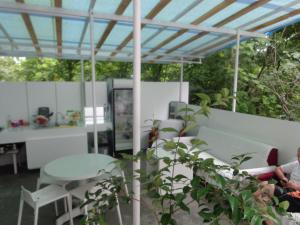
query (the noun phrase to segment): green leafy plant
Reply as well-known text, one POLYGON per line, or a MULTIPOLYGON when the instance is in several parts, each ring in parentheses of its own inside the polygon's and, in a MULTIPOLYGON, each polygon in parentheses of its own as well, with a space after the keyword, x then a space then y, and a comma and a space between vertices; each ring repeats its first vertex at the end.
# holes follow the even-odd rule
MULTIPOLYGON (((135 155, 123 155, 123 160, 119 161, 117 166, 121 168, 127 167, 128 163, 138 160, 146 161, 150 165, 154 167, 160 162, 160 167, 150 171, 146 171, 142 170, 136 171, 139 175, 133 179, 139 179, 143 187, 145 196, 152 199, 152 205, 157 215, 159 215, 159 223, 162 225, 177 225, 175 214, 179 211, 183 211, 189 214, 192 207, 197 209, 199 217, 205 222, 214 225, 220 224, 220 221, 225 219, 231 224, 237 225, 244 223, 255 225, 259 225, 268 220, 272 221, 276 224, 281 224, 279 216, 284 215, 287 207, 286 202, 280 204, 277 199, 269 202, 261 202, 252 196, 259 187, 259 183, 255 177, 251 176, 246 172, 239 169, 240 165, 252 157, 248 154, 243 154, 232 157, 232 161, 230 165, 216 165, 212 158, 202 158, 201 155, 205 150, 206 141, 198 139, 191 139, 189 143, 181 141, 181 136, 175 139, 166 140, 152 148, 148 149, 146 153, 140 152, 135 155), (182 174, 176 174, 175 171, 176 166, 180 166, 193 172, 193 176, 189 177, 182 174), (165 153, 160 155, 157 148, 165 153)), ((115 196, 120 193, 122 184, 121 180, 113 176, 99 181, 96 193, 87 193, 86 197, 87 201, 85 204, 93 204, 93 208, 85 220, 86 225, 95 222, 99 224, 105 224, 104 213, 116 204, 116 200, 115 196), (103 194, 108 190, 110 194, 103 194)), ((199 94, 199 97, 203 100, 201 106, 209 107, 206 109, 194 110, 190 108, 185 108, 186 133, 191 128, 197 123, 195 118, 200 115, 208 116, 211 100, 207 95, 199 94)), ((216 100, 223 105, 228 101, 229 97, 228 93, 225 89, 223 94, 217 95, 216 100)), ((160 131, 169 132, 179 132, 172 128, 164 128, 160 131)), ((132 195, 125 200, 130 201, 132 195)))

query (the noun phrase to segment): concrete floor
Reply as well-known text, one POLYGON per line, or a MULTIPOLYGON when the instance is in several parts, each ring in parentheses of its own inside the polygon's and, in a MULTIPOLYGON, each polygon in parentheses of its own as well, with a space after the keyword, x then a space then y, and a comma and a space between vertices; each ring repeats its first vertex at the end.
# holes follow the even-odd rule
MULTIPOLYGON (((17 225, 17 220, 19 207, 20 187, 22 185, 32 191, 35 191, 36 181, 40 171, 37 170, 32 170, 20 169, 19 174, 17 175, 12 175, 12 167, 0 167, 0 225, 17 225)), ((158 225, 157 217, 152 209, 151 200, 142 196, 141 207, 141 225, 158 225)), ((178 225, 191 225, 202 224, 201 220, 197 214, 197 207, 195 206, 190 215, 184 212, 178 212, 176 216, 178 225)), ((40 209, 39 221, 38 225, 54 225, 56 218, 53 205, 51 204, 40 209)), ((124 225, 132 225, 132 204, 120 203, 124 225)), ((23 213, 22 225, 33 225, 33 211, 31 207, 27 205, 25 205, 23 213)), ((107 213, 107 225, 118 225, 117 214, 116 210, 114 209, 107 213)), ((60 201, 59 207, 61 214, 63 211, 63 205, 60 201)), ((80 223, 80 218, 76 218, 74 221, 76 225, 80 223)))

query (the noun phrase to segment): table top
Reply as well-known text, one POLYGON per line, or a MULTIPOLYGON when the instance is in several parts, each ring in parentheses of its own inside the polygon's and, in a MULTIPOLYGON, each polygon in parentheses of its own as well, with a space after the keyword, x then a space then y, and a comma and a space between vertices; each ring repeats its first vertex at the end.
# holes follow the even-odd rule
POLYGON ((117 159, 110 156, 102 154, 79 154, 75 155, 67 156, 53 160, 44 167, 44 172, 49 176, 57 180, 71 181, 88 179, 96 177, 100 175, 99 171, 103 171, 104 170, 108 172, 112 170, 115 166, 113 162, 117 159))

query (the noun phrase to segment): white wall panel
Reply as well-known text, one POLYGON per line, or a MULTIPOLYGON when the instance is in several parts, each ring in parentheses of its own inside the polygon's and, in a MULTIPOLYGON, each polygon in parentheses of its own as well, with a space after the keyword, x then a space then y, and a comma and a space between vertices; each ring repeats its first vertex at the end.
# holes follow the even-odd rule
MULTIPOLYGON (((28 87, 28 94, 29 114, 30 118, 32 118, 32 115, 36 115, 37 113, 38 107, 48 107, 50 108, 50 112, 56 112, 56 97, 55 82, 28 82, 27 89, 28 87)), ((52 121, 53 123, 53 119, 52 117, 52 121)))
POLYGON ((66 114, 67 109, 68 110, 72 110, 81 111, 81 87, 79 82, 57 82, 56 84, 56 88, 57 108, 57 112, 62 112, 60 113, 66 114))
MULTIPOLYGON (((96 82, 96 102, 97 106, 102 106, 105 104, 107 104, 107 86, 106 82, 96 82)), ((92 86, 91 82, 85 82, 85 90, 86 106, 92 106, 92 86)))
POLYGON ((26 84, 22 82, 17 83, 13 82, 0 82, 0 126, 6 127, 6 123, 9 115, 12 120, 14 120, 23 119, 28 120, 27 104, 26 91, 26 84))

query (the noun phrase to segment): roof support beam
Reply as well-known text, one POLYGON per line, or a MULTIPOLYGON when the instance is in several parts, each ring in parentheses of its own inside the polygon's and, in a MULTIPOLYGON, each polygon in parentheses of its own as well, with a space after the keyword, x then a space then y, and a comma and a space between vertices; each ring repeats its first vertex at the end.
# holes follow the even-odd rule
POLYGON ((92 79, 92 94, 93 112, 93 125, 94 143, 94 148, 93 153, 97 153, 98 155, 98 139, 97 124, 96 99, 96 75, 95 64, 96 62, 94 52, 94 25, 93 14, 91 10, 90 13, 90 22, 89 20, 90 26, 90 40, 91 52, 90 50, 91 57, 91 61, 92 79))
MULTIPOLYGON (((141 0, 133 0, 134 22, 133 26, 134 46, 133 69, 133 155, 137 155, 141 150, 141 104, 141 31, 142 27, 141 22, 141 0)), ((140 159, 133 161, 133 179, 132 183, 133 195, 133 225, 141 225, 140 206, 140 192, 141 194, 140 174, 136 171, 140 170, 141 164, 140 159)))
POLYGON ((240 46, 240 34, 238 29, 236 39, 236 44, 235 61, 234 79, 233 84, 233 92, 232 107, 232 111, 235 112, 236 112, 237 94, 238 83, 239 65, 239 58, 240 50, 239 52, 240 46))
MULTIPOLYGON (((91 55, 89 54, 83 55, 66 54, 62 54, 62 56, 59 56, 55 53, 51 53, 43 52, 43 54, 38 56, 40 57, 44 57, 57 58, 75 60, 81 60, 81 59, 85 60, 89 60, 91 59, 91 55)), ((4 56, 25 57, 37 57, 37 54, 32 52, 33 51, 22 51, 18 50, 10 51, 2 50, 0 47, 0 55, 4 56)), ((163 64, 176 63, 180 63, 183 61, 174 59, 169 59, 149 60, 145 59, 141 61, 144 63, 158 63, 163 64)), ((132 57, 117 57, 119 58, 114 58, 110 60, 112 61, 125 62, 132 62, 132 57)), ((185 59, 182 63, 191 64, 201 64, 201 62, 192 60, 185 59)), ((107 57, 101 56, 95 56, 95 60, 100 61, 107 61, 108 59, 107 57)))
MULTIPOLYGON (((218 27, 219 28, 230 22, 231 22, 244 15, 267 3, 271 0, 260 0, 262 1, 257 1, 230 16, 221 21, 214 25, 214 27, 218 27)), ((209 33, 207 32, 202 32, 190 38, 179 44, 167 51, 166 52, 167 54, 172 52, 182 47, 191 43, 200 38, 201 38, 207 34, 209 33)))
MULTIPOLYGON (((167 57, 174 58, 179 58, 183 57, 187 59, 202 58, 201 56, 196 56, 188 54, 177 54, 171 53, 173 54, 154 53, 150 53, 151 56, 158 56, 163 55, 167 57)), ((81 52, 84 51, 90 51, 90 48, 84 47, 82 47, 79 49, 77 47, 69 46, 64 46, 60 47, 57 48, 60 48, 61 50, 65 49, 72 50, 78 50, 81 52)), ((102 52, 111 53, 121 53, 125 54, 132 55, 132 51, 120 50, 120 51, 108 49, 102 48, 104 49, 101 49, 102 52)), ((51 44, 39 44, 38 47, 43 48, 44 48, 46 53, 47 49, 53 49, 57 47, 58 46, 51 44)), ((34 46, 31 44, 21 43, 17 45, 20 47, 30 47, 34 46)), ((0 46, 3 45, 5 46, 9 43, 5 41, 0 41, 0 46)))
MULTIPOLYGON (((150 11, 146 17, 146 19, 152 19, 164 8, 172 1, 170 0, 160 0, 158 4, 150 11)), ((121 43, 117 48, 117 50, 121 50, 122 49, 132 40, 133 36, 133 32, 131 32, 121 43)), ((117 54, 112 53, 114 54, 111 54, 111 57, 113 57, 117 54)), ((145 25, 144 23, 141 27, 142 30, 145 25)))
MULTIPOLYGON (((38 41, 37 37, 34 30, 30 17, 27 13, 21 13, 21 15, 26 26, 28 32, 31 38, 32 42, 34 45, 38 45, 39 44, 38 41)), ((41 48, 39 47, 35 47, 37 54, 40 55, 41 53, 41 48)), ((16 2, 22 4, 20 5, 24 4, 24 0, 16 0, 16 2)), ((5 4, 7 4, 6 2, 5 4)))
MULTIPOLYGON (((190 24, 194 25, 197 25, 214 15, 222 10, 235 2, 234 0, 226 0, 228 1, 224 1, 216 6, 212 9, 203 15, 199 17, 190 24)), ((152 49, 151 48, 150 52, 154 52, 166 45, 177 38, 182 35, 188 31, 187 29, 182 29, 184 30, 181 30, 172 35, 171 36, 160 43, 152 49)), ((147 57, 147 55, 142 56, 145 57, 147 57)))
MULTIPOLYGON (((86 18, 85 21, 85 23, 81 34, 79 43, 78 48, 78 52, 80 55, 80 51, 82 44, 83 41, 86 33, 87 32, 87 28, 89 23, 89 18, 86 18)), ((90 3, 89 7, 89 11, 92 11, 95 5, 96 1, 97 0, 91 0, 90 3)))
POLYGON ((7 38, 10 43, 12 49, 18 49, 18 46, 17 45, 9 34, 0 22, 0 29, 3 33, 6 38, 7 38))
MULTIPOLYGON (((57 46, 59 47, 62 46, 62 18, 60 17, 55 17, 56 31, 57 46)), ((60 8, 62 7, 62 0, 55 0, 54 5, 55 3, 55 7, 60 8)), ((59 56, 60 54, 61 56, 62 50, 61 48, 57 48, 57 52, 59 56)))
MULTIPOLYGON (((98 50, 100 50, 104 43, 114 27, 116 25, 117 21, 110 21, 105 30, 103 34, 99 40, 96 46, 95 54, 97 54, 98 50)), ((122 15, 128 6, 130 4, 131 0, 123 0, 118 7, 115 13, 117 15, 122 15)))

